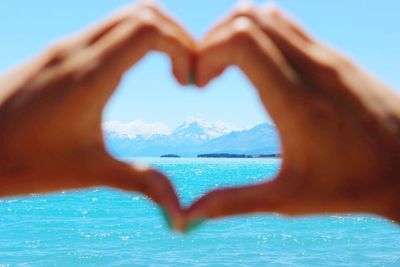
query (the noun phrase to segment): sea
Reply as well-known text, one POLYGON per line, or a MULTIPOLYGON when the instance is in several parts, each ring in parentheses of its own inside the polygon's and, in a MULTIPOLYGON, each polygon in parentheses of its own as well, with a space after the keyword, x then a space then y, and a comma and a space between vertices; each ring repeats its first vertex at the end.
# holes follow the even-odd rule
MULTIPOLYGON (((38 195, 0 200, 0 266, 203 266, 353 266, 400 266, 400 227, 384 219, 367 215, 350 215, 340 214, 328 216, 289 218, 273 214, 227 218, 208 222, 189 234, 184 235, 172 232, 167 227, 160 214, 160 210, 142 195, 101 188, 94 188, 86 191, 64 192, 48 195, 38 195)), ((138 158, 125 160, 143 165, 150 165, 164 172, 170 177, 185 205, 189 203, 209 190, 220 187, 254 183, 273 176, 279 171, 280 159, 208 159, 186 158, 138 158)))

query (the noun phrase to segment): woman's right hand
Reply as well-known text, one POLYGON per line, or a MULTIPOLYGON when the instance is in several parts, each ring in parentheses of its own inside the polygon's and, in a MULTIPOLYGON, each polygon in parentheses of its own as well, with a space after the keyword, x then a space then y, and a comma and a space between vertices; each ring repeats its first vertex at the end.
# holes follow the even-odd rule
POLYGON ((279 130, 283 150, 281 170, 275 179, 254 185, 237 188, 217 189, 205 195, 187 210, 188 224, 201 220, 233 215, 264 212, 276 212, 288 215, 301 215, 323 213, 361 212, 382 215, 400 222, 400 102, 400 98, 393 90, 375 78, 353 62, 315 39, 307 33, 287 15, 273 6, 258 8, 245 4, 210 31, 200 47, 197 70, 197 85, 204 86, 231 65, 237 65, 247 76, 258 90, 260 98, 279 130))

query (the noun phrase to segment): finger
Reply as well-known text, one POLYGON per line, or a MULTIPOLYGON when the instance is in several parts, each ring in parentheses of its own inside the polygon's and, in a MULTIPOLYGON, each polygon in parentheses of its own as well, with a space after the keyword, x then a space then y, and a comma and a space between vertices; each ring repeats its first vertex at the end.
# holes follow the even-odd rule
POLYGON ((286 59, 290 65, 294 63, 295 70, 300 66, 304 67, 304 61, 310 62, 310 56, 308 51, 314 42, 312 38, 307 34, 291 19, 286 18, 282 11, 274 5, 268 4, 262 7, 258 8, 247 1, 238 4, 233 12, 224 21, 214 28, 210 34, 217 32, 231 24, 238 18, 243 17, 250 19, 273 41, 286 59))
POLYGON ((145 7, 149 8, 150 9, 160 18, 166 23, 164 24, 168 24, 175 28, 176 32, 184 39, 183 41, 189 45, 195 45, 195 42, 188 31, 179 23, 178 23, 176 19, 171 16, 163 7, 150 2, 151 3, 145 3, 145 7))
MULTIPOLYGON (((85 90, 78 89, 79 93, 91 101, 97 108, 102 108, 114 91, 122 76, 125 72, 150 51, 154 50, 165 53, 172 59, 174 73, 181 84, 187 84, 190 75, 195 48, 194 41, 178 24, 171 19, 165 20, 166 15, 155 11, 156 7, 151 7, 147 5, 128 10, 132 12, 128 17, 124 11, 125 18, 111 25, 99 27, 104 30, 97 30, 97 36, 93 33, 90 45, 76 50, 67 57, 57 69, 47 75, 51 78, 54 74, 63 77, 70 77, 75 80, 85 77, 85 81, 81 83, 85 90)), ((58 51, 63 51, 64 47, 58 47, 58 51)))
POLYGON ((274 180, 259 184, 235 188, 218 189, 210 192, 203 196, 190 206, 186 211, 186 226, 199 221, 229 216, 248 214, 272 212, 281 212, 283 207, 284 201, 282 188, 279 178, 274 180))
POLYGON ((264 5, 259 8, 257 8, 256 13, 258 13, 262 19, 265 15, 266 17, 270 16, 275 17, 279 20, 281 19, 285 21, 286 26, 284 26, 288 28, 288 31, 290 31, 299 38, 304 42, 313 43, 317 42, 314 37, 312 37, 310 33, 297 22, 295 18, 288 13, 281 9, 277 6, 271 3, 269 3, 264 5))
POLYGON ((316 41, 308 34, 291 18, 276 6, 270 3, 259 8, 249 4, 243 4, 238 6, 233 14, 229 17, 229 21, 233 21, 235 18, 242 17, 246 17, 254 21, 275 43, 289 62, 290 64, 293 58, 306 57, 301 59, 309 61, 310 59, 310 51, 312 46, 316 44, 316 41), (291 56, 287 56, 286 52, 292 52, 291 56))
POLYGON ((354 66, 350 60, 313 38, 300 27, 298 23, 288 15, 281 10, 274 6, 266 6, 259 11, 259 17, 264 18, 263 30, 277 46, 291 66, 299 75, 299 78, 303 83, 307 89, 314 89, 313 91, 319 93, 327 93, 332 96, 332 94, 343 93, 338 91, 338 81, 337 77, 352 72, 354 66))
POLYGON ((183 84, 187 83, 188 72, 190 71, 190 60, 194 50, 195 43, 189 34, 183 28, 155 6, 150 6, 147 4, 140 12, 133 15, 131 19, 111 32, 98 42, 94 48, 103 56, 110 59, 120 67, 119 71, 124 72, 148 52, 154 50, 165 53, 171 57, 175 69, 178 75, 178 80, 183 84))
MULTIPOLYGON (((137 5, 130 5, 115 12, 105 20, 92 24, 80 33, 65 37, 54 42, 47 48, 45 52, 27 62, 16 66, 13 70, 7 73, 7 77, 16 75, 17 76, 22 74, 27 77, 30 82, 37 76, 38 71, 44 72, 47 69, 48 74, 46 78, 52 79, 55 73, 56 75, 59 71, 54 71, 53 67, 59 67, 59 64, 64 62, 68 57, 80 51, 101 38, 103 36, 128 18, 130 17, 126 16, 139 6, 137 5)), ((20 83, 24 80, 18 79, 10 79, 16 82, 20 83)), ((15 84, 8 84, 10 88, 15 84)), ((45 82, 48 80, 36 82, 36 83, 45 82)))
POLYGON ((278 13, 286 18, 286 20, 292 22, 288 26, 289 30, 294 34, 305 42, 313 42, 313 40, 308 33, 297 24, 289 15, 285 13, 273 4, 269 3, 261 7, 254 6, 250 1, 240 1, 236 6, 232 12, 221 22, 214 27, 210 32, 218 31, 222 28, 226 27, 227 24, 232 23, 236 19, 240 17, 247 17, 253 20, 258 25, 263 29, 268 26, 268 18, 266 17, 270 17, 270 14, 278 13))
POLYGON ((347 70, 350 65, 347 60, 316 40, 309 34, 290 16, 273 4, 268 4, 258 8, 248 2, 245 2, 238 5, 233 13, 220 25, 215 30, 233 22, 236 18, 245 17, 253 20, 274 43, 288 63, 298 74, 298 78, 310 89, 315 88, 326 88, 332 81, 337 74, 337 70, 343 69, 347 70))
POLYGON ((239 17, 225 27, 208 35, 200 46, 197 68, 197 82, 199 86, 203 86, 229 66, 236 65, 246 74, 258 90, 262 100, 277 125, 283 123, 285 117, 290 119, 292 107, 296 106, 296 97, 300 91, 297 87, 296 76, 280 52, 274 44, 252 20, 245 17, 239 17))
MULTIPOLYGON (((148 9, 140 13, 140 17, 122 24, 93 46, 93 50, 97 58, 103 58, 104 62, 101 67, 101 70, 107 78, 114 78, 117 83, 122 74, 151 50, 162 52, 170 56, 173 66, 174 73, 180 83, 187 84, 190 71, 192 67, 192 60, 194 52, 194 43, 188 35, 182 36, 181 32, 173 25, 169 24, 152 11, 148 9)), ((113 91, 112 85, 105 89, 106 99, 113 91)))
POLYGON ((148 9, 154 12, 164 20, 178 29, 183 37, 190 36, 182 26, 181 26, 168 15, 160 6, 153 1, 139 1, 139 3, 131 4, 125 6, 115 11, 107 17, 99 22, 95 22, 80 33, 60 39, 50 46, 47 55, 53 56, 47 64, 51 64, 60 59, 63 54, 62 51, 66 55, 68 52, 94 44, 111 31, 121 24, 136 17, 142 12, 148 9))
POLYGON ((231 12, 220 20, 217 24, 215 24, 207 34, 206 36, 214 35, 216 32, 220 32, 223 29, 227 28, 229 24, 233 22, 238 18, 242 16, 246 17, 248 13, 253 13, 255 8, 251 1, 247 1, 241 0, 243 1, 238 1, 232 12, 231 12))
MULTIPOLYGON (((189 59, 190 61, 190 69, 185 62, 179 62, 179 57, 171 57, 173 65, 173 72, 175 76, 181 84, 185 85, 191 82, 190 79, 193 68, 194 59, 196 51, 196 43, 188 31, 174 18, 161 6, 154 3, 154 1, 145 1, 144 6, 148 8, 160 19, 160 23, 164 25, 169 25, 172 29, 174 35, 184 44, 191 54, 189 59)), ((174 54, 169 53, 161 48, 160 52, 164 52, 172 55, 174 54)))
POLYGON ((275 6, 269 5, 259 10, 255 16, 259 18, 262 22, 262 27, 264 31, 276 44, 290 64, 298 71, 303 74, 304 70, 316 65, 314 54, 316 55, 323 51, 317 51, 317 49, 322 49, 322 46, 306 35, 299 26, 285 16, 282 11, 275 6), (307 36, 305 39, 304 36, 307 36))
POLYGON ((177 225, 181 225, 183 218, 179 200, 173 187, 168 178, 158 171, 151 169, 134 167, 133 165, 127 164, 113 159, 109 159, 107 166, 101 173, 101 185, 119 189, 122 190, 132 192, 138 192, 148 196, 151 200, 157 204, 170 216, 173 229, 177 229, 177 225))
POLYGON ((56 41, 47 48, 46 52, 41 59, 46 61, 47 67, 55 65, 65 59, 69 56, 86 48, 95 43, 122 23, 130 19, 133 13, 139 12, 141 5, 137 4, 130 4, 117 10, 103 20, 94 23, 90 25, 80 33, 67 36, 56 41))

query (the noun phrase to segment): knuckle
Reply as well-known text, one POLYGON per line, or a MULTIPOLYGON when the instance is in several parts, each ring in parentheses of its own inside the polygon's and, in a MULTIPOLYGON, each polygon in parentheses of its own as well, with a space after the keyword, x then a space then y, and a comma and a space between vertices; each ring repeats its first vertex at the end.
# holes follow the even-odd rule
POLYGON ((328 61, 320 61, 318 62, 318 66, 320 74, 320 76, 324 77, 330 81, 332 80, 330 79, 335 79, 337 78, 339 74, 339 70, 337 67, 335 62, 330 60, 328 61))
POLYGON ((50 45, 46 52, 49 57, 53 60, 59 61, 67 55, 69 49, 67 45, 65 40, 59 40, 50 45))
POLYGON ((341 72, 350 70, 353 66, 352 62, 348 59, 325 47, 319 46, 321 45, 316 45, 312 51, 311 50, 315 62, 318 66, 320 70, 326 73, 334 74, 338 75, 341 72))
POLYGON ((250 43, 254 41, 253 38, 253 32, 255 27, 254 23, 251 19, 247 17, 242 16, 237 18, 233 21, 233 23, 232 38, 240 42, 250 43))
POLYGON ((337 54, 336 53, 332 60, 333 61, 332 64, 337 67, 335 68, 342 71, 348 71, 353 69, 354 67, 354 65, 351 60, 350 60, 344 56, 337 54))
POLYGON ((265 8, 263 13, 267 16, 272 18, 276 18, 280 16, 281 15, 281 11, 280 10, 275 4, 268 4, 265 8))
POLYGON ((71 56, 79 50, 79 47, 73 45, 71 41, 67 39, 60 39, 49 46, 44 53, 44 55, 46 58, 46 63, 44 67, 47 68, 51 68, 59 66, 69 59, 71 56))
POLYGON ((158 30, 157 24, 157 18, 156 14, 153 10, 149 9, 144 9, 140 14, 139 18, 138 16, 139 22, 139 27, 140 31, 150 33, 152 33, 158 30))
POLYGON ((52 43, 50 44, 49 48, 54 50, 55 51, 64 51, 70 46, 68 45, 69 41, 68 38, 64 37, 65 38, 60 38, 56 40, 52 43))
POLYGON ((255 14, 255 8, 253 4, 249 2, 245 1, 244 2, 240 2, 235 9, 233 17, 238 17, 242 16, 249 17, 253 17, 255 14))
POLYGON ((336 66, 337 63, 334 57, 329 53, 323 49, 319 46, 315 46, 311 51, 311 55, 315 64, 316 64, 320 72, 322 72, 328 74, 335 74, 337 69, 336 66))

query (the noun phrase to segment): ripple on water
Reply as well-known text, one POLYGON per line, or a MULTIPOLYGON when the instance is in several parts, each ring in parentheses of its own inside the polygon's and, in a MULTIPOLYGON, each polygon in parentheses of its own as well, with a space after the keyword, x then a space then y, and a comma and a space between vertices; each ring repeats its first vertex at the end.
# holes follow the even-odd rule
MULTIPOLYGON (((400 235, 397 227, 381 219, 368 216, 350 216, 336 215, 328 217, 320 217, 289 219, 275 215, 232 218, 206 223, 193 233, 186 235, 175 234, 168 231, 158 209, 143 196, 101 189, 92 189, 84 192, 64 192, 52 195, 0 200, 0 237, 0 266, 49 266, 53 265, 68 266, 92 266, 96 265, 109 266, 131 265, 136 266, 348 266, 400 266, 400 235)), ((165 172, 169 175, 186 205, 209 190, 219 187, 254 183, 275 175, 279 168, 280 160, 218 159, 146 159, 145 161, 165 172)))

